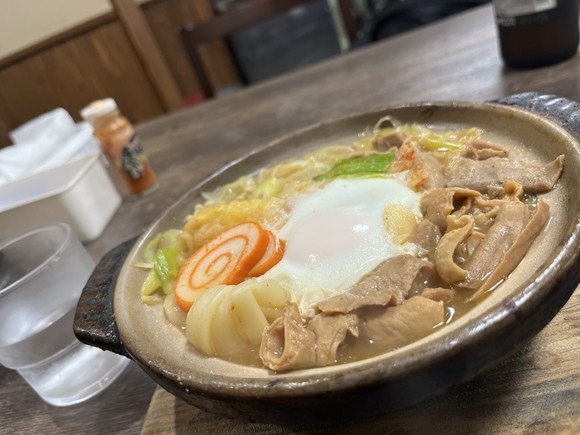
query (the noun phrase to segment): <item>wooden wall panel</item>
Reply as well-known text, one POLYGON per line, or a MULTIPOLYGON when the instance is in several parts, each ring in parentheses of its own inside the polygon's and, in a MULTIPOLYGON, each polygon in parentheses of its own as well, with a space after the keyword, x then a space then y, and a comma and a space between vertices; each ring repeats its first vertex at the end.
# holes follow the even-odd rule
POLYGON ((165 110, 169 112, 183 107, 183 99, 176 81, 156 38, 153 33, 140 5, 134 0, 110 0, 114 8, 114 12, 121 23, 129 40, 138 56, 143 67, 165 110))
POLYGON ((79 110, 93 100, 110 96, 115 98, 123 111, 136 121, 144 120, 163 113, 163 109, 128 40, 119 22, 113 21, 84 34, 47 49, 0 69, 0 118, 7 127, 8 131, 34 117, 58 107, 64 107, 75 119, 80 120, 79 110))
MULTIPOLYGON (((184 96, 190 96, 200 92, 199 84, 180 41, 179 30, 187 23, 198 23, 208 19, 213 16, 213 11, 209 1, 173 0, 158 0, 144 4, 144 12, 152 29, 163 50, 168 63, 184 96)), ((225 43, 217 41, 210 44, 204 48, 204 58, 217 88, 240 82, 239 78, 228 47, 225 43)))
MULTIPOLYGON (((78 121, 80 109, 93 100, 109 96, 115 98, 124 113, 135 123, 166 113, 126 33, 117 17, 112 13, 88 22, 0 61, 0 147, 9 144, 8 132, 34 117, 58 107, 63 107, 78 121)), ((143 5, 145 15, 178 84, 181 95, 185 99, 199 93, 199 86, 178 35, 179 29, 188 22, 200 22, 214 14, 208 0, 153 0, 143 5)), ((239 81, 227 45, 218 42, 208 47, 207 60, 217 85, 222 86, 239 81)))

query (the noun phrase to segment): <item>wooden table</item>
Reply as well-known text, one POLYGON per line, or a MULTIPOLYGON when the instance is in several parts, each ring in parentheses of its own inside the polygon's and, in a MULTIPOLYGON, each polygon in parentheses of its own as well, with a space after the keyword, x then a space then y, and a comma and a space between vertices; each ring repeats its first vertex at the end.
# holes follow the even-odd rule
MULTIPOLYGON (((138 130, 160 179, 161 187, 148 197, 133 201, 125 201, 101 237, 87 246, 96 261, 111 248, 139 233, 185 192, 226 163, 279 136, 318 121, 398 103, 434 100, 486 100, 526 91, 554 94, 580 102, 580 56, 550 67, 530 70, 512 70, 503 66, 498 52, 496 35, 491 6, 485 6, 440 22, 364 48, 235 94, 139 125, 138 130)), ((439 398, 384 418, 342 426, 343 430, 353 434, 366 431, 413 433, 580 433, 580 293, 578 289, 565 307, 543 331, 514 356, 491 371, 439 398)), ((132 363, 116 383, 100 395, 82 404, 66 408, 54 408, 41 401, 15 372, 0 367, 0 434, 29 433, 87 434, 118 433, 178 433, 216 431, 286 433, 293 429, 226 420, 201 412, 160 389, 132 363)))

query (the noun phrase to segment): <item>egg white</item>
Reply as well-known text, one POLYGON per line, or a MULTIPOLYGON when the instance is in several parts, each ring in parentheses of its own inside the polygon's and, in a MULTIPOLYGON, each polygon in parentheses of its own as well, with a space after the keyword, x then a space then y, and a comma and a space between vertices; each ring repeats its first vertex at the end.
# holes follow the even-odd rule
POLYGON ((318 302, 347 290, 385 259, 406 253, 416 255, 416 247, 409 243, 401 245, 393 241, 384 224, 384 210, 386 205, 393 204, 402 205, 419 218, 421 214, 419 205, 420 195, 410 189, 398 179, 363 178, 359 179, 336 179, 319 190, 298 198, 292 208, 289 219, 277 235, 286 241, 286 249, 282 260, 261 278, 274 279, 288 287, 293 301, 297 303, 303 316, 310 317, 314 315, 314 308, 318 302))

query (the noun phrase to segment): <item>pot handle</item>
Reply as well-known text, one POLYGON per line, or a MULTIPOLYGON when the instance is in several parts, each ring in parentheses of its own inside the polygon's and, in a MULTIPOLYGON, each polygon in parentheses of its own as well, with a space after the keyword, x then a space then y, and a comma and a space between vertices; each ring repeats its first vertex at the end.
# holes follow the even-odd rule
POLYGON ((527 92, 513 95, 490 101, 492 102, 520 108, 551 119, 560 125, 577 138, 580 138, 580 103, 564 98, 549 94, 541 94, 533 92, 527 92))
POLYGON ((122 343, 116 323, 113 309, 114 291, 119 272, 126 258, 139 236, 137 236, 124 242, 111 250, 103 257, 94 270, 83 290, 76 309, 73 327, 74 334, 83 343, 125 356, 130 357, 122 343))

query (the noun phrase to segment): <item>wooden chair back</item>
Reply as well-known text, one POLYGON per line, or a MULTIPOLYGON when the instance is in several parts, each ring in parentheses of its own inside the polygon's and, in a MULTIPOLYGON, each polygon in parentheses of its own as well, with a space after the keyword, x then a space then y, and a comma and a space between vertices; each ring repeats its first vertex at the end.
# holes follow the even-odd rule
MULTIPOLYGON (((295 7, 312 2, 314 0, 248 0, 242 4, 232 8, 225 12, 215 16, 210 20, 195 25, 187 25, 182 28, 180 34, 182 41, 198 79, 205 98, 211 98, 216 94, 198 48, 206 43, 226 37, 266 20, 282 14, 295 7)), ((356 27, 354 19, 350 13, 350 7, 349 0, 339 0, 340 9, 346 31, 349 39, 354 40, 356 33, 356 27)))

